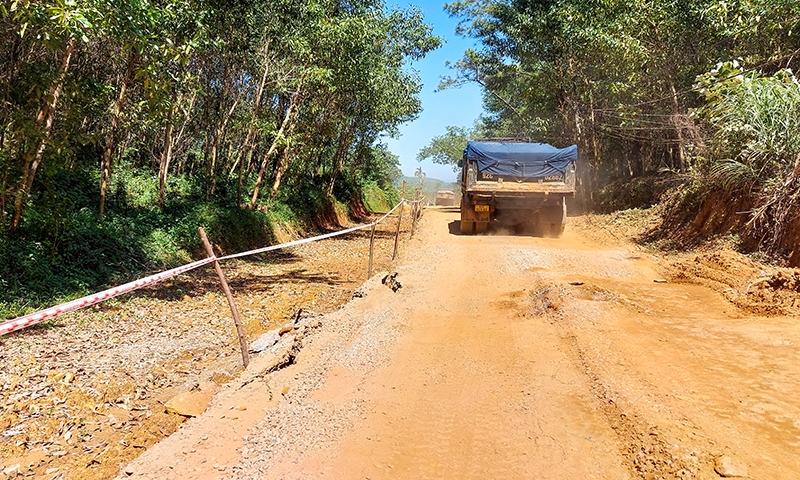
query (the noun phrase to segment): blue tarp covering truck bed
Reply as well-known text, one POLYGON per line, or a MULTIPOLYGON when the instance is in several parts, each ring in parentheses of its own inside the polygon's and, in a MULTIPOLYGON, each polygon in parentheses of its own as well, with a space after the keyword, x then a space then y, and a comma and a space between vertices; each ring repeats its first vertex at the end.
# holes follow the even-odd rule
POLYGON ((563 232, 567 219, 566 198, 575 196, 577 145, 559 149, 549 144, 497 141, 477 141, 468 143, 464 151, 461 176, 462 194, 460 231, 465 234, 484 233, 493 224, 531 233, 557 237, 563 232))
POLYGON ((575 162, 577 158, 577 145, 560 149, 544 143, 472 142, 468 142, 464 154, 465 160, 476 161, 480 172, 500 176, 509 176, 525 178, 543 177, 563 174, 571 162, 575 162))

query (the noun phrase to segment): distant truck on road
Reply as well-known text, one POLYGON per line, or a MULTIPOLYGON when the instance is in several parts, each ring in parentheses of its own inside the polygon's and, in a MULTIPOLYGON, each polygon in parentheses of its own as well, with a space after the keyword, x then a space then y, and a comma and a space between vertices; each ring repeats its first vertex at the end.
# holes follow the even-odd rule
POLYGON ((452 206, 456 204, 455 193, 451 190, 437 190, 435 197, 435 206, 452 206))
POLYGON ((558 237, 563 233, 566 220, 566 198, 575 195, 575 164, 578 152, 575 145, 560 149, 547 144, 503 141, 472 141, 467 144, 461 163, 462 200, 461 205, 461 230, 462 234, 485 233, 490 222, 497 220, 507 225, 519 226, 538 231, 548 236, 558 237))

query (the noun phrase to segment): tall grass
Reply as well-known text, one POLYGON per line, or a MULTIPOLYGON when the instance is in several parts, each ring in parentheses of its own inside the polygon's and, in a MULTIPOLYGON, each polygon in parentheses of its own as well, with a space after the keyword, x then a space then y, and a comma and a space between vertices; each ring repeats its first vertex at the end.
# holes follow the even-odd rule
POLYGON ((698 84, 706 99, 706 104, 696 112, 712 129, 709 142, 710 162, 708 179, 718 188, 745 193, 759 200, 751 211, 748 226, 764 248, 774 250, 782 241, 800 198, 800 83, 791 70, 784 69, 766 77, 757 72, 743 72, 735 61, 720 65, 709 73, 698 78, 698 84))

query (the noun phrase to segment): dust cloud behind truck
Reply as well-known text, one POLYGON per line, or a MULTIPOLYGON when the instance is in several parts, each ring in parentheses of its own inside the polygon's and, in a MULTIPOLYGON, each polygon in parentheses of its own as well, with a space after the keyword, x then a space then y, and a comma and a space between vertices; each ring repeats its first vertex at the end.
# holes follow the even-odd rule
POLYGON ((506 225, 520 226, 550 236, 561 236, 566 222, 566 197, 575 195, 575 163, 578 155, 577 146, 557 148, 548 144, 500 141, 472 141, 467 144, 461 164, 462 201, 461 206, 461 233, 468 234, 485 232, 490 222, 497 220, 506 225))

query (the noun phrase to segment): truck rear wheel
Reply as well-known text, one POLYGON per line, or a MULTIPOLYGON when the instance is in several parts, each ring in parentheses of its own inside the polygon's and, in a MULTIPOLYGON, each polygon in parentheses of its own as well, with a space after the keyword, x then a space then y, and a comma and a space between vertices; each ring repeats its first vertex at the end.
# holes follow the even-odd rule
POLYGON ((479 234, 481 234, 486 233, 486 232, 488 228, 488 222, 475 222, 475 232, 479 234))
POLYGON ((560 210, 561 214, 561 218, 559 222, 553 222, 548 225, 549 228, 547 232, 549 236, 555 238, 559 238, 563 233, 565 229, 567 214, 567 210, 566 203, 562 198, 561 207, 557 210, 560 210))
POLYGON ((461 219, 460 224, 460 230, 462 234, 474 234, 475 222, 466 221, 461 219))

